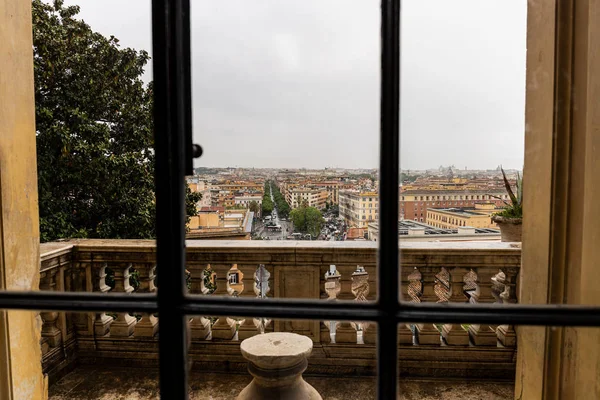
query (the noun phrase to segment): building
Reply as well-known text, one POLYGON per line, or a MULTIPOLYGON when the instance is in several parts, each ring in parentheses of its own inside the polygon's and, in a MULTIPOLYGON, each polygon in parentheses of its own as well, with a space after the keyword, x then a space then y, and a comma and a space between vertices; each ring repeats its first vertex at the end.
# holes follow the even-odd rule
POLYGON ((339 216, 344 219, 345 224, 349 227, 363 228, 367 228, 369 223, 378 220, 378 208, 379 204, 377 192, 368 192, 352 191, 340 191, 339 196, 339 216))
POLYGON ((256 202, 258 206, 258 213, 257 217, 261 217, 260 213, 262 212, 262 202, 263 196, 256 194, 241 194, 234 196, 234 207, 238 208, 239 207, 243 207, 249 210, 251 202, 256 202))
POLYGON ((234 240, 250 240, 254 213, 247 210, 227 210, 223 207, 202 207, 199 211, 197 216, 191 217, 189 222, 186 237, 189 239, 211 239, 234 240))
MULTIPOLYGON (((437 228, 428 224, 409 220, 398 221, 398 237, 400 241, 433 242, 479 241, 501 241, 500 230, 488 228, 476 228, 467 226, 450 229, 445 229, 437 228)), ((379 241, 379 222, 373 222, 368 224, 368 241, 379 241)))
POLYGON ((292 209, 297 208, 304 204, 310 207, 314 207, 318 209, 324 209, 328 200, 329 195, 327 190, 307 187, 296 187, 294 188, 288 188, 285 193, 285 199, 292 209))
POLYGON ((188 186, 192 192, 197 192, 202 194, 202 199, 198 202, 197 207, 207 207, 211 206, 211 192, 204 181, 194 180, 196 179, 188 180, 188 186))
POLYGON ((489 228, 497 228, 497 225, 491 221, 491 215, 498 212, 502 211, 502 208, 498 208, 494 203, 479 203, 472 207, 438 208, 428 209, 427 214, 426 223, 437 228, 448 229, 452 229, 460 227, 489 228))
POLYGON ((426 222, 428 208, 474 207, 478 203, 492 203, 497 207, 501 207, 508 198, 506 191, 502 188, 495 188, 491 189, 479 188, 449 189, 445 188, 429 189, 402 189, 400 192, 399 209, 399 215, 400 219, 412 220, 422 222, 426 222))
POLYGON ((263 197, 259 195, 254 195, 247 194, 243 195, 236 195, 234 198, 234 203, 237 207, 241 205, 246 207, 247 208, 253 201, 257 203, 259 206, 262 205, 262 199, 263 197))
POLYGON ((325 181, 323 182, 317 182, 313 184, 317 188, 324 189, 328 192, 328 197, 327 201, 331 204, 339 204, 339 186, 340 182, 336 181, 325 181))
POLYGON ((235 195, 227 191, 219 190, 217 191, 213 190, 211 194, 211 207, 222 207, 229 208, 235 206, 235 195))

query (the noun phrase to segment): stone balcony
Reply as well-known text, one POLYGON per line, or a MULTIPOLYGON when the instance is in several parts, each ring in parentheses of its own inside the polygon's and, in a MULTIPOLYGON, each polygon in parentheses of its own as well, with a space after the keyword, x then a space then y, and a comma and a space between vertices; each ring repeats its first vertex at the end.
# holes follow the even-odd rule
MULTIPOLYGON (((328 242, 190 241, 187 248, 188 285, 191 293, 209 296, 239 296, 312 299, 324 301, 340 300, 371 301, 377 297, 376 267, 377 242, 328 242)), ((263 332, 278 331, 299 333, 313 340, 313 350, 305 376, 317 388, 334 379, 353 379, 357 385, 364 380, 374 392, 376 326, 358 321, 271 321, 259 318, 228 318, 221 316, 190 316, 191 345, 190 349, 191 375, 224 377, 223 372, 239 375, 231 381, 248 379, 246 364, 240 352, 240 341, 263 332)), ((161 320, 156 316, 132 312, 127 314, 95 313, 41 313, 43 369, 49 376, 51 398, 79 398, 61 397, 61 386, 79 372, 84 374, 95 368, 110 372, 126 368, 153 374, 158 365, 158 337, 161 320)), ((517 302, 517 286, 521 255, 520 248, 504 243, 426 243, 412 242, 401 245, 401 287, 404 298, 413 302, 451 302, 490 303, 517 302)), ((399 375, 408 385, 411 380, 452 379, 460 386, 467 382, 504 381, 510 386, 514 380, 516 352, 516 336, 513 326, 408 324, 399 327, 399 375)), ((41 245, 40 290, 141 293, 155 291, 156 266, 155 262, 156 248, 154 241, 130 240, 79 240, 67 242, 47 243, 41 245)), ((513 392, 502 386, 508 397, 490 397, 479 392, 479 398, 510 398, 513 392)), ((328 398, 353 398, 338 392, 328 398)))

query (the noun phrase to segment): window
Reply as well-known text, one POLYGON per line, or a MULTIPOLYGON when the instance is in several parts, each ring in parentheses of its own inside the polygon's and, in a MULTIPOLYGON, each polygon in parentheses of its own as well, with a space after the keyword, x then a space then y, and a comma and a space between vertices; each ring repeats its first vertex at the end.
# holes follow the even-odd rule
MULTIPOLYGON (((139 310, 143 312, 160 312, 162 317, 160 339, 160 370, 162 398, 187 399, 185 331, 184 316, 210 307, 210 314, 252 316, 258 312, 273 318, 349 319, 378 321, 378 399, 396 398, 397 372, 397 323, 419 319, 434 322, 445 322, 454 318, 453 313, 461 311, 460 317, 474 321, 481 319, 488 323, 543 322, 565 322, 566 310, 544 307, 521 309, 502 307, 480 307, 466 308, 447 305, 422 308, 417 305, 397 302, 398 284, 398 268, 378 268, 379 301, 372 305, 357 306, 343 303, 304 303, 280 301, 261 302, 248 298, 238 299, 237 307, 212 297, 185 296, 184 259, 183 251, 184 237, 181 221, 183 213, 183 191, 171 189, 182 182, 185 169, 191 165, 191 131, 186 118, 180 120, 179 115, 190 116, 191 102, 189 95, 189 14, 176 13, 178 6, 189 7, 189 1, 164 0, 164 7, 154 6, 154 59, 156 112, 155 117, 157 172, 157 200, 158 267, 170 266, 170 273, 161 275, 159 295, 145 297, 121 295, 109 296, 79 293, 55 293, 51 295, 31 293, 2 293, 0 304, 5 307, 51 310, 63 309, 70 310, 139 310), (535 318, 543 308, 545 316, 535 318)), ((379 259, 387 265, 398 265, 397 220, 398 147, 399 17, 399 1, 382 1, 381 149, 381 187, 382 237, 389 238, 380 246, 379 259), (387 165, 395 168, 382 168, 387 165)), ((231 274, 230 279, 239 280, 237 274, 231 274)))

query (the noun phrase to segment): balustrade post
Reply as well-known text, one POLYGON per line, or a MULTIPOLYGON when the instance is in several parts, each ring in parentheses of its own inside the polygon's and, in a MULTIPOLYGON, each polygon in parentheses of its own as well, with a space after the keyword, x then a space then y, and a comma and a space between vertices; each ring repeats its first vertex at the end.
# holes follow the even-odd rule
POLYGON ((348 343, 357 344, 357 331, 354 324, 349 321, 340 321, 336 323, 335 340, 336 343, 348 343))
MULTIPOLYGON (((466 284, 471 278, 467 274, 464 268, 454 267, 450 272, 445 274, 441 273, 437 276, 442 280, 447 279, 445 282, 439 282, 443 285, 449 285, 449 297, 448 302, 464 303, 468 300, 465 294, 465 288, 466 284)), ((448 345, 467 346, 469 343, 469 336, 468 331, 464 329, 462 325, 458 324, 444 324, 442 328, 442 336, 448 345)))
POLYGON ((494 297, 492 293, 492 279, 498 272, 498 270, 487 267, 481 267, 483 268, 478 268, 475 272, 477 276, 477 291, 474 297, 475 302, 480 303, 494 303, 495 301, 494 297))
MULTIPOLYGON (((517 303, 516 288, 519 269, 517 268, 502 268, 505 278, 503 283, 504 289, 499 295, 499 296, 503 303, 512 304, 517 303)), ((513 325, 500 325, 496 330, 499 341, 506 347, 516 347, 516 332, 513 325)))
MULTIPOLYGON (((495 275, 494 270, 487 268, 481 268, 476 272, 472 270, 465 275, 465 284, 466 290, 471 290, 471 297, 470 302, 474 304, 479 303, 487 303, 493 301, 492 290, 492 283, 491 278, 495 275)), ((468 328, 468 332, 470 339, 475 346, 497 346, 497 338, 495 330, 491 328, 489 324, 471 324, 468 328)))
MULTIPOLYGON (((104 312, 96 313, 94 324, 94 331, 95 335, 100 337, 108 335, 110 331, 110 327, 113 321, 113 317, 109 316, 104 312)), ((107 265, 105 262, 102 267, 98 270, 98 291, 102 293, 107 293, 112 289, 106 284, 107 272, 107 265)))
MULTIPOLYGON (((224 294, 235 297, 243 290, 243 276, 237 267, 237 264, 232 264, 230 269, 226 269, 218 265, 217 276, 226 276, 225 285, 218 285, 215 294, 224 294), (225 290, 220 290, 221 286, 225 286, 225 290)), ((219 316, 212 327, 212 340, 232 340, 235 336, 237 328, 237 322, 235 319, 227 317, 219 316)))
MULTIPOLYGON (((49 347, 56 347, 60 345, 62 341, 62 335, 60 330, 57 325, 59 314, 58 312, 41 312, 40 316, 43 322, 41 333, 42 338, 48 343, 49 347)), ((56 280, 58 269, 51 269, 51 270, 41 273, 40 278, 40 290, 47 291, 55 291, 57 285, 56 280)))
MULTIPOLYGON (((442 287, 438 278, 436 278, 440 271, 432 267, 421 267, 420 270, 423 284, 422 289, 422 295, 420 298, 420 302, 438 302, 440 299, 437 293, 441 293, 442 287)), ((418 341, 420 345, 440 345, 440 332, 433 323, 422 323, 415 326, 418 336, 418 341)))
MULTIPOLYGON (((112 322, 109 335, 117 337, 128 337, 133 334, 137 320, 134 316, 132 316, 127 313, 117 313, 117 319, 112 322)), ((130 284, 130 275, 132 264, 130 263, 123 267, 120 265, 112 268, 114 273, 114 286, 113 291, 117 292, 130 293, 134 291, 134 289, 130 284)))
MULTIPOLYGON (((358 265, 356 270, 353 273, 351 279, 352 282, 351 287, 352 292, 355 297, 355 301, 362 302, 366 302, 370 289, 368 280, 370 275, 366 271, 362 265, 358 265)), ((368 322, 359 322, 358 325, 360 328, 362 335, 363 344, 375 344, 377 335, 377 324, 368 322)))
MULTIPOLYGON (((420 303, 423 292, 422 275, 418 268, 414 267, 404 278, 404 273, 401 288, 404 300, 413 303, 420 303)), ((402 345, 406 344, 410 345, 414 345, 412 325, 416 330, 416 326, 412 324, 400 323, 398 327, 398 343, 402 345)))
MULTIPOLYGON (((325 282, 325 292, 328 297, 326 301, 336 301, 341 289, 341 275, 335 265, 331 264, 324 276, 325 282)), ((336 330, 338 322, 336 321, 322 321, 322 325, 327 329, 327 334, 323 333, 321 336, 321 341, 325 343, 329 342, 336 343, 336 330)))
MULTIPOLYGON (((238 340, 244 340, 255 335, 264 333, 266 327, 270 321, 270 320, 260 317, 256 318, 245 318, 240 324, 238 330, 238 340)), ((265 267, 264 264, 260 264, 256 269, 252 275, 253 279, 252 284, 254 293, 257 298, 262 299, 266 298, 270 289, 268 281, 270 276, 270 274, 265 267)), ((250 276, 249 271, 247 276, 250 276)))
MULTIPOLYGON (((156 266, 152 264, 140 264, 136 266, 139 278, 139 286, 136 292, 143 293, 154 293, 156 290, 155 282, 156 274, 156 266)), ((135 326, 134 331, 134 335, 137 337, 154 337, 158 331, 158 319, 153 314, 147 313, 142 313, 140 319, 135 326)))
MULTIPOLYGON (((216 278, 210 264, 208 264, 200 273, 198 277, 193 272, 190 278, 192 289, 192 293, 197 293, 197 291, 204 295, 211 295, 216 289, 216 278)), ((190 335, 191 339, 202 340, 207 340, 211 333, 211 329, 210 320, 203 316, 193 316, 189 324, 191 333, 190 335)))
MULTIPOLYGON (((88 285, 88 269, 92 267, 87 263, 73 262, 70 271, 70 291, 81 292, 91 291, 92 289, 91 285, 88 285)), ((68 314, 78 335, 83 336, 92 336, 91 323, 94 315, 88 313, 77 312, 68 314)))

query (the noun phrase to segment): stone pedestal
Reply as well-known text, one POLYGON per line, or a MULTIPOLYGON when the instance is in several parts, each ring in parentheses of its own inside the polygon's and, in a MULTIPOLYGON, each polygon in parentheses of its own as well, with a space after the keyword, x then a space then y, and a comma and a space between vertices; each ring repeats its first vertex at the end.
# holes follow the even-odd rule
POLYGON ((506 347, 510 347, 512 348, 516 347, 516 333, 513 325, 501 325, 496 329, 497 336, 501 344, 506 347))
POLYGON ((323 400, 318 392, 302 378, 302 373, 307 367, 307 358, 311 353, 313 344, 311 338, 293 333, 275 332, 257 335, 243 341, 240 347, 243 357, 249 361, 248 370, 254 378, 252 382, 244 388, 236 400, 323 400))
POLYGON ((468 332, 462 326, 458 324, 445 324, 442 328, 442 336, 448 345, 453 346, 469 346, 469 336, 468 332))

